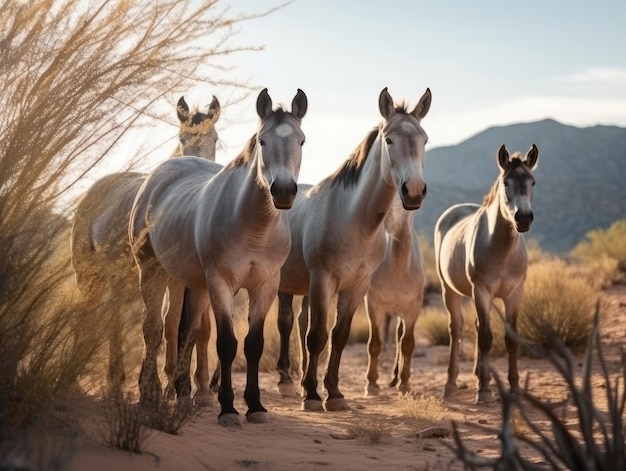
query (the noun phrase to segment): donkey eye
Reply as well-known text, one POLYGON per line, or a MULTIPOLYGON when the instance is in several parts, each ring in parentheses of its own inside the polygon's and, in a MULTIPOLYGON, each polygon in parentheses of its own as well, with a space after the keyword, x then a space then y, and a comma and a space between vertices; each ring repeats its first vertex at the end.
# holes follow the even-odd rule
POLYGON ((386 137, 385 140, 388 145, 394 144, 393 143, 393 141, 388 137, 386 137))
POLYGON ((263 139, 259 139, 258 141, 259 145, 263 146, 265 145, 265 141, 263 139))

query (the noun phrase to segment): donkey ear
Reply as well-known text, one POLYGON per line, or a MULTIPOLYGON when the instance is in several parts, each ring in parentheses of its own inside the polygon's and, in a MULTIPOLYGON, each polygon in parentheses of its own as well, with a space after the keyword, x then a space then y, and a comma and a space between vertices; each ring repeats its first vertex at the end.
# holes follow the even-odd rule
POLYGON ((386 87, 381 91, 379 98, 379 109, 382 116, 388 121, 395 113, 395 109, 394 105, 393 100, 386 87))
POLYGON ((208 112, 208 116, 210 120, 214 123, 217 122, 220 116, 221 110, 221 106, 219 102, 215 96, 213 94, 212 101, 209 106, 208 112))
POLYGON ((425 92, 419 101, 415 108, 411 113, 415 117, 420 120, 425 117, 428 112, 431 105, 432 99, 432 95, 430 89, 431 88, 427 88, 425 92))
POLYGON ((181 96, 177 104, 177 115, 180 122, 183 123, 187 122, 189 118, 189 108, 184 98, 184 96, 181 96))
POLYGON ((539 156, 539 152, 537 146, 533 143, 526 155, 526 164, 533 170, 536 168, 539 156))
POLYGON ((307 110, 308 104, 308 100, 306 94, 300 89, 298 89, 296 94, 292 101, 291 108, 291 112, 293 116, 300 120, 305 116, 307 110))
POLYGON ((499 149, 497 158, 499 167, 503 169, 504 169, 508 166, 509 162, 509 154, 504 144, 499 148, 499 149))
POLYGON ((270 115, 272 111, 272 101, 268 93, 267 88, 264 88, 260 93, 258 97, 256 106, 259 117, 263 119, 270 115))

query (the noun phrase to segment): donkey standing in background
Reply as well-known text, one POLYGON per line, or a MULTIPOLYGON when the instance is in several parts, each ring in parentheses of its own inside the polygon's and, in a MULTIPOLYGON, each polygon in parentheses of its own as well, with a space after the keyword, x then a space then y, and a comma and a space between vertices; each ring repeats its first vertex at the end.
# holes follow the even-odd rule
MULTIPOLYGON (((444 399, 457 393, 456 381, 458 374, 459 351, 463 324, 461 301, 464 296, 473 298, 476 306, 478 332, 475 357, 475 373, 478 378, 478 391, 475 402, 486 403, 494 400, 490 388, 489 354, 492 344, 492 333, 490 327, 490 313, 494 298, 501 298, 504 303, 506 320, 515 333, 518 312, 522 302, 527 271, 527 253, 523 233, 529 230, 533 219, 531 205, 535 181, 533 173, 538 161, 539 153, 534 143, 524 158, 518 153, 510 156, 504 145, 500 147, 497 158, 500 174, 481 205, 466 203, 452 206, 441 215, 435 226, 434 241, 437 271, 441 284, 443 301, 450 318, 450 352, 447 382, 444 391, 444 399)), ((519 378, 517 363, 517 343, 506 333, 505 340, 509 365, 508 378, 511 388, 518 388, 519 378)))
MULTIPOLYGON (((146 174, 135 172, 121 172, 108 175, 96 181, 87 191, 78 203, 74 216, 71 235, 71 245, 72 263, 78 287, 88 308, 93 309, 110 302, 109 363, 107 379, 111 392, 119 393, 125 380, 122 343, 125 324, 122 307, 131 305, 140 300, 138 272, 131 251, 128 235, 128 224, 131 207, 137 192, 146 178, 146 174)), ((180 121, 179 134, 179 144, 172 158, 188 154, 214 161, 218 137, 215 127, 221 108, 214 95, 207 113, 191 112, 184 98, 180 98, 177 104, 177 115, 180 121)))

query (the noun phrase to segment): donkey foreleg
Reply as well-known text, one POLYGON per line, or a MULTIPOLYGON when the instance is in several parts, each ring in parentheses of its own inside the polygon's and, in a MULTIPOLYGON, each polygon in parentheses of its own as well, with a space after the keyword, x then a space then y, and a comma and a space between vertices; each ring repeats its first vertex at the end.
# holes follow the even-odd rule
POLYGON ((267 281, 259 288, 254 290, 249 290, 250 303, 249 308, 249 331, 244 343, 244 351, 247 362, 247 378, 244 398, 248 406, 247 418, 248 422, 261 423, 267 421, 267 410, 261 405, 259 382, 259 364, 264 345, 264 338, 263 331, 265 319, 275 297, 278 289, 279 277, 275 277, 267 281))
MULTIPOLYGON (((505 345, 507 350, 509 371, 508 376, 509 384, 512 389, 519 389, 519 375, 517 363, 518 342, 507 332, 505 334, 505 345)), ((505 300, 505 306, 506 320, 508 323, 510 328, 514 334, 517 334, 517 316, 522 302, 524 290, 522 285, 505 300)))
POLYGON ((207 283, 212 308, 215 316, 217 336, 216 346, 220 364, 220 382, 218 396, 221 408, 218 421, 221 426, 240 426, 239 414, 234 405, 234 393, 232 387, 232 364, 236 355, 238 343, 234 332, 232 316, 234 296, 226 284, 218 280, 212 283, 207 283))
POLYGON ((476 324, 477 330, 477 338, 475 356, 475 374, 478 379, 478 390, 476 398, 476 403, 487 403, 493 401, 493 395, 489 385, 491 377, 489 362, 489 356, 492 345, 492 333, 490 325, 490 314, 493 298, 489 292, 485 289, 480 288, 475 285, 473 289, 473 293, 477 314, 476 324))
POLYGON ((461 309, 461 296, 450 288, 442 283, 442 296, 445 307, 449 315, 449 334, 450 338, 449 351, 448 377, 444 389, 443 397, 448 398, 453 396, 458 392, 457 379, 459 372, 459 356, 461 340, 464 322, 461 309))
POLYGON ((348 292, 340 293, 338 300, 337 311, 337 321, 335 326, 332 331, 331 350, 328 365, 327 372, 324 379, 324 384, 328 392, 328 397, 325 404, 326 410, 331 411, 341 411, 350 409, 341 392, 338 385, 339 379, 338 375, 342 352, 348 340, 352 319, 357 308, 364 298, 367 291, 367 283, 363 289, 354 289, 348 292))
POLYGON ((323 405, 322 400, 317 391, 317 374, 320 354, 328 342, 327 319, 333 294, 333 288, 328 280, 321 280, 312 277, 309 294, 310 310, 310 323, 307 338, 308 364, 302 380, 302 385, 304 392, 304 397, 302 405, 302 410, 315 411, 319 411, 323 410, 323 405))

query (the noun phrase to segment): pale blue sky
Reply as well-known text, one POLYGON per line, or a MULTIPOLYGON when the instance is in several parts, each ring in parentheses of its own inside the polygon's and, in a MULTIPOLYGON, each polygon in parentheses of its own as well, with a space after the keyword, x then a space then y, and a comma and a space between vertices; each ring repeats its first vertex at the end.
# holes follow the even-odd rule
MULTIPOLYGON (((333 172, 380 119, 377 103, 380 90, 386 86, 396 100, 407 100, 412 107, 428 86, 433 92, 432 110, 422 123, 430 139, 427 149, 459 142, 491 126, 551 118, 573 125, 613 124, 626 126, 626 2, 599 0, 592 2, 554 0, 498 1, 417 1, 297 0, 268 16, 243 23, 234 44, 265 44, 265 51, 232 55, 226 63, 235 67, 232 78, 249 79, 255 90, 242 104, 223 110, 218 129, 225 148, 216 159, 223 164, 236 156, 257 127, 255 101, 259 91, 266 86, 275 102, 289 105, 298 87, 308 95, 309 108, 302 125, 306 138, 300 182, 314 183, 333 172)), ((230 2, 233 11, 256 12, 281 4, 280 0, 234 0, 230 2)), ((226 101, 227 90, 190 90, 188 102, 208 104, 211 93, 226 101)))

